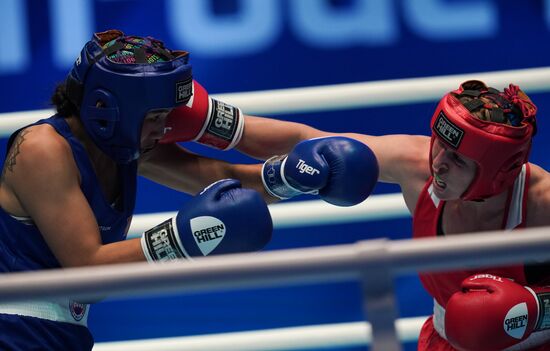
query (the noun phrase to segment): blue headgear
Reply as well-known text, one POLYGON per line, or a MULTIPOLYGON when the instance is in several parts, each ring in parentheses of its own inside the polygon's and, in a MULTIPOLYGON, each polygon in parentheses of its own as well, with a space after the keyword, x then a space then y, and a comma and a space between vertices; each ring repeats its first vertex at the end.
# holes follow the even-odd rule
POLYGON ((70 99, 80 110, 80 117, 87 132, 98 147, 118 163, 128 163, 138 158, 140 153, 141 128, 147 112, 154 109, 169 109, 187 102, 191 95, 192 77, 191 66, 188 62, 188 53, 183 51, 172 51, 165 49, 163 43, 152 38, 128 37, 118 30, 111 30, 94 34, 93 38, 83 48, 67 78, 67 93, 70 99), (132 63, 116 63, 108 57, 122 49, 133 52, 132 63), (164 62, 146 62, 151 54, 163 58, 164 62), (140 40, 136 46, 136 38, 140 40), (132 44, 128 50, 128 43, 132 44))

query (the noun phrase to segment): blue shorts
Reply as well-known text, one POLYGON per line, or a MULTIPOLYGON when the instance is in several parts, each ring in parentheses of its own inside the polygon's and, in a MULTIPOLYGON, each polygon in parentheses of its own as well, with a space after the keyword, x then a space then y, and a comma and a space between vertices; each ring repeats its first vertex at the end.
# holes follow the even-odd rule
POLYGON ((56 351, 61 350, 90 351, 94 343, 93 338, 90 332, 86 327, 63 322, 56 322, 38 318, 24 316, 4 314, 0 314, 0 350, 26 351, 33 350, 49 350, 56 351))

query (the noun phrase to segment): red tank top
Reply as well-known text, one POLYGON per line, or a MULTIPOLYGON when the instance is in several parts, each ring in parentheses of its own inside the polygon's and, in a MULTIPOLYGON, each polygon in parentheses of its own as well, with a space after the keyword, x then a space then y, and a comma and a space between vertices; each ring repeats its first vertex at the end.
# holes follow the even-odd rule
MULTIPOLYGON (((435 273, 420 273, 420 279, 427 292, 444 308, 452 294, 459 290, 463 280, 473 274, 488 273, 513 279, 522 286, 526 284, 524 265, 511 266, 435 273)), ((434 237, 438 236, 438 226, 444 206, 444 201, 440 201, 433 192, 432 177, 430 177, 419 196, 413 218, 413 238, 434 237)), ((525 164, 514 184, 509 191, 502 228, 508 230, 525 227, 527 204, 527 198, 530 173, 529 165, 525 164)))

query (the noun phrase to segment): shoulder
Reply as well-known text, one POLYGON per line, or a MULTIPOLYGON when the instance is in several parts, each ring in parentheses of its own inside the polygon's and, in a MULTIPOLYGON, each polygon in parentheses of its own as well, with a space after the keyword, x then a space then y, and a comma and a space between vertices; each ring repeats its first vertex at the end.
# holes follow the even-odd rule
POLYGON ((380 168, 380 182, 395 183, 401 187, 405 201, 410 212, 414 213, 417 201, 420 194, 431 174, 429 164, 431 137, 420 135, 406 135, 402 134, 378 136, 374 136, 355 134, 348 134, 353 137, 367 144, 373 151, 377 157, 380 168))
POLYGON ((26 179, 36 176, 42 176, 59 175, 59 170, 63 169, 70 170, 70 165, 74 163, 71 149, 67 141, 50 126, 46 124, 32 126, 21 130, 15 138, 6 156, 3 173, 3 178, 9 178, 14 176, 18 178, 23 177, 26 179))
POLYGON ((550 174, 544 169, 534 164, 530 163, 530 174, 528 195, 527 222, 527 226, 541 226, 550 225, 550 174))
POLYGON ((10 149, 10 153, 13 151, 19 151, 21 158, 36 162, 44 162, 51 161, 63 156, 67 156, 71 154, 71 149, 66 139, 56 132, 54 128, 47 124, 40 125, 37 125, 26 128, 19 132, 10 149))
POLYGON ((78 186, 80 182, 79 173, 68 142, 49 125, 36 125, 21 130, 15 138, 6 156, 0 180, 0 205, 6 210, 11 213, 23 216, 30 216, 29 209, 32 203, 38 203, 42 200, 51 200, 53 192, 64 192, 71 186, 78 186))
POLYGON ((348 134, 348 136, 353 137, 367 144, 373 151, 377 157, 381 168, 381 181, 401 184, 403 182, 418 178, 424 181, 430 176, 429 165, 430 137, 419 135, 406 135, 400 134, 394 135, 374 136, 355 134, 348 134))

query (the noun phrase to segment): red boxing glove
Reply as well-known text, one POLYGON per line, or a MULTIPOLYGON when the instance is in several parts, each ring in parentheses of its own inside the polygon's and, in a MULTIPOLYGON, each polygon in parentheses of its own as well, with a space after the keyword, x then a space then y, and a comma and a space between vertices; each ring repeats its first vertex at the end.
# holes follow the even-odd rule
POLYGON ((192 96, 188 103, 174 108, 169 114, 166 121, 164 137, 159 141, 164 144, 185 141, 196 141, 202 144, 223 150, 227 150, 233 148, 240 140, 242 136, 244 128, 244 119, 240 109, 216 100, 210 97, 205 89, 198 82, 193 81, 192 96))
POLYGON ((453 347, 463 351, 482 351, 500 350, 518 343, 526 338, 534 331, 550 328, 550 287, 524 287, 508 279, 488 274, 480 274, 469 277, 462 282, 462 290, 453 294, 446 306, 445 321, 445 329, 446 337, 453 347))

